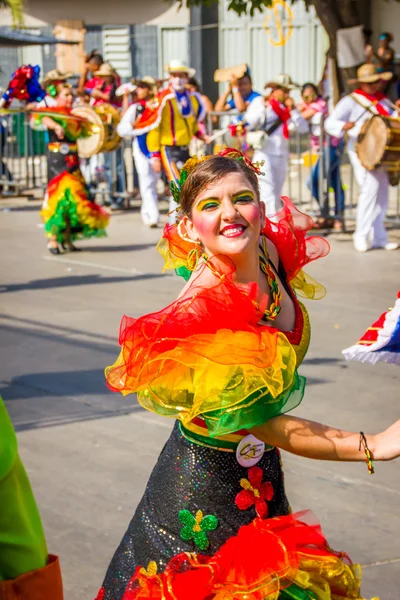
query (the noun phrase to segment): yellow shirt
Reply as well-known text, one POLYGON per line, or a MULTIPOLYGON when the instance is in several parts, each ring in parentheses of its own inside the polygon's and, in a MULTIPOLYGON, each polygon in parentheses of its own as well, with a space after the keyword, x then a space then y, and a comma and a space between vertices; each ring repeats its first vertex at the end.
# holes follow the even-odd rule
POLYGON ((157 127, 148 132, 147 143, 149 152, 159 152, 162 146, 187 146, 198 130, 198 120, 204 119, 203 112, 203 108, 197 96, 193 94, 188 95, 190 103, 190 111, 187 116, 182 114, 176 95, 172 92, 164 97, 161 111, 161 115, 159 123, 157 127))

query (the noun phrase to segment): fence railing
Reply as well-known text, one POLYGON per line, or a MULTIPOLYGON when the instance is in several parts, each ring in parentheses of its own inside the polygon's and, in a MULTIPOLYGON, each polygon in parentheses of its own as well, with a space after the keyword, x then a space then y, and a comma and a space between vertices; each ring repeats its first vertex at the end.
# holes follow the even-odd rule
MULTIPOLYGON (((293 202, 312 214, 320 214, 326 217, 335 205, 333 197, 335 187, 339 188, 339 178, 344 186, 345 206, 343 213, 336 215, 347 220, 355 218, 355 210, 357 203, 358 189, 345 147, 337 149, 335 156, 329 149, 331 145, 330 140, 321 123, 318 145, 311 146, 311 135, 291 131, 289 143, 289 159, 288 170, 283 193, 291 197, 293 202), (317 159, 323 168, 319 168, 317 185, 312 186, 313 172, 317 159), (341 163, 335 171, 336 182, 327 176, 332 172, 332 157, 341 163)), ((47 183, 47 167, 46 150, 48 135, 46 131, 35 131, 30 127, 27 115, 23 113, 16 113, 0 117, 0 195, 22 195, 38 189, 45 190, 47 183)), ((85 178, 99 202, 111 202, 116 199, 120 199, 125 207, 129 207, 130 200, 137 195, 137 176, 134 165, 130 140, 123 140, 119 148, 113 152, 95 156, 90 159, 82 160, 81 165, 85 178)), ((215 139, 211 146, 201 148, 197 145, 194 151, 208 153, 215 151, 225 146, 235 146, 240 148, 246 139, 232 137, 228 125, 235 113, 212 112, 207 115, 207 132, 215 139)), ((400 224, 400 187, 391 188, 388 218, 393 223, 400 224)))

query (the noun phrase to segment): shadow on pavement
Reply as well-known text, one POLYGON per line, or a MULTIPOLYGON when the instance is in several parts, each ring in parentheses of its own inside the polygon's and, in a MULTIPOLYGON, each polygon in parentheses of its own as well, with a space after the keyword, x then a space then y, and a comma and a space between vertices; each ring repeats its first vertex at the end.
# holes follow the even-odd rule
POLYGON ((127 281, 145 280, 163 277, 163 274, 153 273, 147 273, 147 274, 127 276, 125 277, 120 276, 118 277, 104 277, 97 274, 89 275, 75 275, 64 277, 59 277, 47 279, 33 280, 32 281, 18 284, 6 284, 0 287, 0 293, 5 293, 22 291, 27 290, 39 290, 63 287, 87 285, 117 283, 127 281))
POLYGON ((70 338, 60 335, 56 331, 52 333, 51 325, 47 331, 31 328, 33 329, 27 328, 20 330, 12 326, 2 325, 0 327, 1 336, 2 340, 6 341, 6 336, 19 336, 26 345, 29 337, 35 344, 42 341, 49 342, 54 342, 57 344, 65 345, 74 347, 79 351, 83 349, 95 350, 96 352, 107 353, 114 353, 118 350, 117 341, 115 338, 114 342, 103 343, 70 337, 70 338))
POLYGON ((126 252, 146 250, 146 249, 155 247, 156 243, 148 243, 144 244, 132 244, 113 246, 86 246, 82 248, 82 251, 87 252, 93 253, 102 252, 126 252))
POLYGON ((314 358, 305 358, 302 364, 302 365, 306 366, 307 365, 319 365, 323 364, 328 365, 335 365, 338 363, 345 363, 345 360, 341 358, 327 357, 316 357, 314 358))

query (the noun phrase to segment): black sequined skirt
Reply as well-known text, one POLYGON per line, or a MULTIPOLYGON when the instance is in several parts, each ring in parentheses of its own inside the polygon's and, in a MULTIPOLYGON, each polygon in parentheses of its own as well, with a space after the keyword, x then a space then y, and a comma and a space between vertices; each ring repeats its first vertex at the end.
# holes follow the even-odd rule
MULTIPOLYGON (((183 434, 180 425, 177 421, 151 475, 143 497, 116 552, 111 561, 103 584, 104 600, 121 600, 129 580, 138 566, 147 566, 152 560, 158 564, 159 572, 163 570, 172 557, 182 552, 199 552, 193 540, 185 541, 180 536, 183 524, 179 518, 179 511, 186 510, 195 515, 200 509, 204 515, 214 515, 218 520, 218 528, 207 532, 209 544, 207 549, 201 550, 201 554, 212 555, 231 537, 237 534, 239 528, 252 522, 256 515, 254 505, 246 510, 239 510, 235 503, 235 498, 242 489, 240 481, 248 476, 248 469, 243 467, 237 462, 235 452, 228 452, 203 446, 188 440, 183 434)), ((285 491, 279 451, 274 449, 267 450, 257 465, 263 472, 263 481, 271 482, 273 489, 273 497, 268 503, 268 517, 287 515, 290 511, 285 491)))

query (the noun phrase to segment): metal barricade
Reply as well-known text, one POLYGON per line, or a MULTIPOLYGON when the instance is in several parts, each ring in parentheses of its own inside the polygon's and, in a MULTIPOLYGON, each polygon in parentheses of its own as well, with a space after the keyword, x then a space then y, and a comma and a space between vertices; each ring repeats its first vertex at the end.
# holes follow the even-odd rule
MULTIPOLYGON (((289 195, 295 203, 311 214, 326 217, 333 214, 344 222, 354 220, 356 212, 358 188, 346 149, 339 148, 335 155, 331 148, 333 140, 325 133, 322 121, 320 128, 320 137, 318 147, 312 145, 310 133, 301 134, 296 131, 290 133, 289 148, 289 164, 283 194, 289 195), (335 202, 332 196, 340 187, 340 179, 343 183, 345 194, 345 209, 339 213, 333 209, 335 202), (336 180, 332 186, 332 156, 336 160, 340 159, 340 165, 334 169, 336 180), (316 160, 318 163, 318 185, 315 185, 316 160)), ((0 116, 0 195, 18 195, 40 189, 43 193, 47 184, 47 167, 46 150, 48 135, 46 131, 35 131, 30 127, 27 114, 16 113, 0 116)), ((95 156, 87 161, 82 161, 82 170, 88 183, 98 202, 107 204, 117 200, 121 200, 121 206, 128 208, 138 192, 137 176, 132 155, 132 145, 130 140, 123 140, 119 148, 113 152, 95 156)), ((240 115, 239 111, 221 112, 209 112, 206 121, 207 130, 213 139, 212 145, 194 145, 194 153, 202 154, 215 152, 229 145, 241 149, 245 143, 245 138, 235 139, 229 130, 229 125, 233 118, 240 115)), ((400 188, 390 188, 388 221, 396 225, 400 225, 400 188)))
POLYGON ((17 195, 39 188, 44 189, 47 182, 47 166, 45 155, 47 140, 47 131, 35 131, 29 126, 28 117, 23 113, 14 113, 0 116, 0 194, 17 195))

